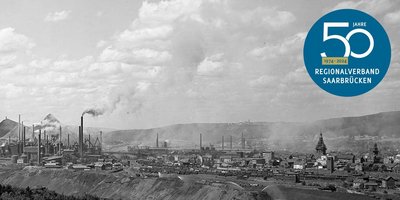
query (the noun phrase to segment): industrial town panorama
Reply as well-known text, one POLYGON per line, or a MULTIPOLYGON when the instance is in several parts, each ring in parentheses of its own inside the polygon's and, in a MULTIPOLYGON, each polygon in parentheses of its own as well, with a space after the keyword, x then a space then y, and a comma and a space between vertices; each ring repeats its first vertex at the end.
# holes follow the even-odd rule
POLYGON ((315 200, 400 200, 400 0, 342 0, 332 1, 310 0, 281 1, 263 0, 142 0, 136 1, 110 0, 0 0, 0 199, 113 200, 124 199, 217 200, 315 200))

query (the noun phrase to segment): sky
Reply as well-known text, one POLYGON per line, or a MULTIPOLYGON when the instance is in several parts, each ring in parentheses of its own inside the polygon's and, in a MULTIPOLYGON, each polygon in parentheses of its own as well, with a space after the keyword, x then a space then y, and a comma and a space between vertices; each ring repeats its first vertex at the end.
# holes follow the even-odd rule
POLYGON ((98 0, 42 0, 38 1, 22 0, 1 0, 0 6, 0 115, 17 121, 19 113, 25 124, 38 123, 50 112, 64 124, 79 125, 81 113, 87 109, 94 108, 105 113, 96 117, 85 115, 86 126, 108 127, 118 129, 149 128, 174 124, 255 121, 310 121, 335 117, 363 115, 387 111, 400 110, 400 59, 400 0, 321 1, 311 0, 282 1, 262 0, 174 0, 162 1, 98 0), (305 38, 313 23, 326 13, 340 8, 355 8, 369 13, 382 24, 389 36, 392 48, 392 61, 386 76, 379 85, 368 93, 355 97, 338 97, 323 91, 311 79, 305 69, 302 52, 305 38))

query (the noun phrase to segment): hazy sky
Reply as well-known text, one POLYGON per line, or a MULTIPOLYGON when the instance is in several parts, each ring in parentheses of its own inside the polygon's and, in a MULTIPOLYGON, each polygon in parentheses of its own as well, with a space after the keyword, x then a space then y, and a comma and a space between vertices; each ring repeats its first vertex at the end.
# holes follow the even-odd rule
POLYGON ((306 121, 325 118, 368 114, 385 111, 399 110, 400 90, 399 48, 400 36, 400 0, 325 1, 298 0, 294 1, 192 0, 150 1, 112 0, 65 0, 61 1, 49 0, 36 1, 2 0, 0 6, 0 115, 16 120, 20 112, 26 124, 40 121, 47 113, 52 113, 64 124, 76 125, 83 110, 93 107, 106 109, 106 113, 96 118, 86 117, 86 125, 125 129, 130 128, 145 128, 180 123, 205 122, 271 121, 306 121), (357 97, 336 97, 322 90, 309 78, 303 63, 302 50, 306 33, 317 19, 328 12, 338 8, 356 8, 367 12, 379 20, 390 36, 392 48, 392 62, 387 75, 377 87, 368 93, 357 97))

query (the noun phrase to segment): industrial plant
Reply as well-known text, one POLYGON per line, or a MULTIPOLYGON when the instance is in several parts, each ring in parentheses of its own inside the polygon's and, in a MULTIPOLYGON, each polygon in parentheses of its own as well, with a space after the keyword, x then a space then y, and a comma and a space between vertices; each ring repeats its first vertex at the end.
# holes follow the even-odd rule
POLYGON ((49 127, 49 126, 41 124, 32 125, 32 127, 28 127, 21 122, 20 115, 17 127, 18 138, 16 138, 9 136, 7 140, 2 143, 0 154, 3 160, 10 159, 10 163, 21 164, 25 164, 41 166, 48 168, 60 168, 69 163, 71 164, 85 164, 100 160, 104 157, 102 153, 102 130, 94 137, 89 134, 85 136, 84 133, 84 116, 82 115, 80 119, 80 124, 78 132, 76 133, 78 140, 74 141, 70 140, 70 133, 63 135, 62 125, 49 127), (27 133, 29 128, 31 132, 27 133))

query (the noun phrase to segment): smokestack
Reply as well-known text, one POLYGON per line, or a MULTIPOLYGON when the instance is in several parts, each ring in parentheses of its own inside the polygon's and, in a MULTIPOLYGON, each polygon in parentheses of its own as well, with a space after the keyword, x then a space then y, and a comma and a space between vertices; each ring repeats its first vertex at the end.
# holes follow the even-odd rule
POLYGON ((34 125, 32 125, 32 142, 34 139, 34 125))
POLYGON ((38 165, 41 165, 41 156, 40 152, 41 140, 41 129, 39 129, 38 142, 38 153, 37 158, 38 156, 38 165))
POLYGON ((100 131, 100 146, 103 147, 103 131, 100 131))
POLYGON ((26 129, 25 125, 24 127, 23 125, 23 142, 22 149, 22 153, 24 153, 25 143, 26 129))
POLYGON ((79 138, 78 136, 79 142, 78 142, 79 144, 79 153, 80 157, 83 157, 83 114, 81 117, 81 125, 79 131, 79 138))
POLYGON ((67 142, 68 148, 70 148, 70 144, 69 135, 68 133, 68 138, 67 142))
POLYGON ((62 128, 60 125, 59 130, 60 130, 59 137, 59 155, 61 155, 61 143, 62 139, 61 141, 62 137, 62 128))
POLYGON ((160 147, 159 146, 159 139, 158 134, 157 132, 156 143, 156 148, 160 147))
POLYGON ((47 152, 47 150, 46 146, 47 148, 46 143, 46 130, 43 131, 44 136, 43 134, 44 148, 44 154, 48 153, 47 152))
POLYGON ((224 150, 224 136, 222 136, 222 150, 224 150))
POLYGON ((19 142, 21 138, 20 134, 21 136, 20 131, 20 120, 21 116, 19 113, 18 122, 18 142, 19 142))
POLYGON ((21 133, 21 139, 24 140, 23 132, 24 130, 24 123, 22 120, 21 125, 22 123, 21 128, 22 126, 21 133))
POLYGON ((46 137, 47 135, 46 140, 45 153, 45 154, 49 154, 49 149, 50 151, 49 146, 49 136, 47 133, 46 137))
POLYGON ((81 132, 82 134, 82 130, 81 126, 79 126, 78 141, 78 146, 79 156, 82 157, 83 157, 83 149, 82 147, 83 145, 82 142, 83 144, 82 140, 83 140, 82 136, 81 132))
POLYGON ((81 117, 81 134, 80 139, 81 153, 80 151, 81 155, 79 156, 83 157, 83 132, 84 128, 83 123, 83 114, 81 117))
POLYGON ((233 149, 232 140, 232 134, 230 137, 230 149, 232 150, 233 149))
POLYGON ((242 145, 242 149, 245 149, 245 139, 242 131, 242 140, 241 141, 242 145))
POLYGON ((100 147, 102 151, 102 131, 100 131, 100 147))
POLYGON ((202 150, 202 134, 200 132, 200 150, 202 150))

